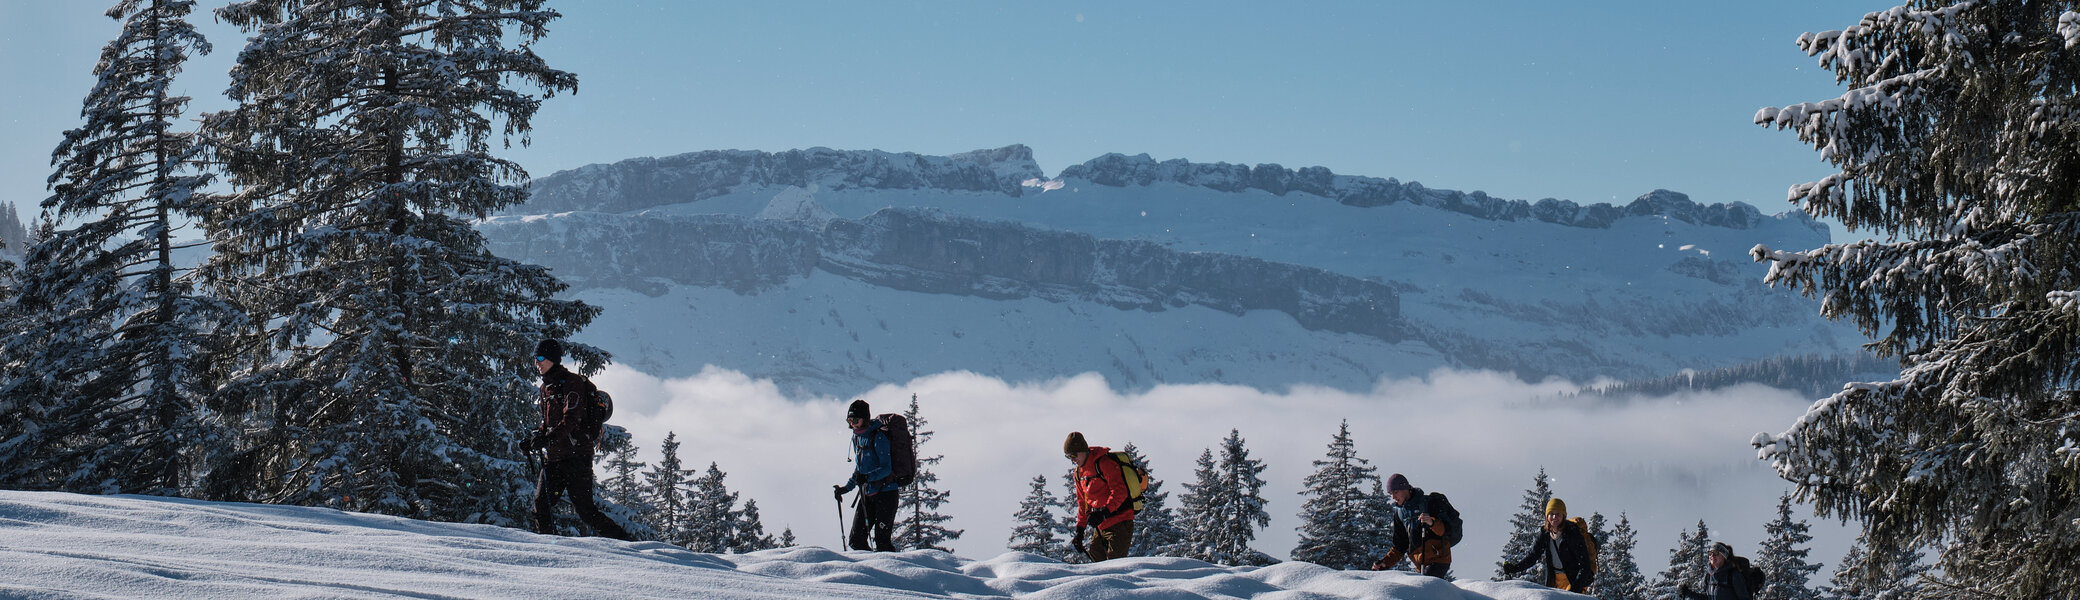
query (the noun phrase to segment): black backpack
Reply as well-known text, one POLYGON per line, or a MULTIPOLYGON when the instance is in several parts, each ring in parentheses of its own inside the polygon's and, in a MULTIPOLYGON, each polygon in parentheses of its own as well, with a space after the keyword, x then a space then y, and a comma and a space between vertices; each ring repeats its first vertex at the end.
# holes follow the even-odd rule
POLYGON ((1447 525, 1446 542, 1452 546, 1456 546, 1463 537, 1463 521, 1459 512, 1450 503, 1447 497, 1441 493, 1433 492, 1427 495, 1426 510, 1444 518, 1447 525))
POLYGON ((1735 568, 1735 575, 1742 577, 1747 585, 1751 596, 1758 594, 1766 583, 1766 573, 1759 567, 1754 565, 1745 557, 1736 557, 1729 559, 1729 564, 1735 568))
POLYGON ((891 451, 892 470, 889 480, 898 487, 907 486, 914 482, 918 469, 918 463, 915 451, 915 440, 904 415, 891 413, 875 417, 881 424, 881 430, 889 439, 891 451))
POLYGON ((613 416, 614 404, 611 395, 588 382, 586 387, 590 389, 589 400, 585 404, 585 413, 579 430, 591 435, 591 443, 596 447, 605 440, 605 424, 613 416))

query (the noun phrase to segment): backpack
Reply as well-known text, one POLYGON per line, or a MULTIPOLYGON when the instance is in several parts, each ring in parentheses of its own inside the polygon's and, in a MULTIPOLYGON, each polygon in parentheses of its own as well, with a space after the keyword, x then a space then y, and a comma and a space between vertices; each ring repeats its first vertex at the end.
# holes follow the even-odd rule
POLYGON ((1133 465, 1127 453, 1115 451, 1108 454, 1112 459, 1117 462, 1129 493, 1129 498, 1122 504, 1136 511, 1143 510, 1145 505, 1143 495, 1146 488, 1146 474, 1140 469, 1133 465))
POLYGON ((1446 540, 1449 545, 1454 546, 1460 542, 1463 537, 1463 521, 1459 512, 1450 503, 1447 497, 1443 493, 1432 492, 1427 495, 1426 507, 1432 507, 1443 506, 1443 510, 1437 513, 1445 519, 1447 526, 1446 540))
POLYGON ((588 382, 588 387, 592 391, 589 395, 590 399, 585 405, 585 413, 579 430, 590 434, 595 448, 605 440, 605 425, 614 413, 614 404, 611 395, 588 382))
POLYGON ((1587 550, 1588 570, 1593 576, 1597 570, 1598 548, 1593 536, 1591 535, 1587 521, 1581 517, 1572 517, 1571 521, 1576 525, 1587 550))
POLYGON ((891 413, 880 415, 874 418, 882 425, 880 429, 890 442, 892 468, 889 480, 898 487, 908 486, 915 481, 918 468, 918 463, 915 451, 915 440, 904 415, 891 413))
POLYGON ((1759 567, 1755 566, 1745 557, 1736 556, 1729 559, 1728 564, 1734 567, 1736 575, 1742 577, 1747 585, 1751 596, 1758 594, 1766 583, 1766 573, 1759 567))

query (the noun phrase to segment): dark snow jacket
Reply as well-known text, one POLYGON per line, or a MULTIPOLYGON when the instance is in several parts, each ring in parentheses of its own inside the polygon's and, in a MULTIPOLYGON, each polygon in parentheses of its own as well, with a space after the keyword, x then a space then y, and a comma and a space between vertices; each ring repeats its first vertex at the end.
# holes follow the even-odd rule
POLYGON ((1391 546, 1386 556, 1379 560, 1389 568, 1398 563, 1404 555, 1419 568, 1429 565, 1448 565, 1452 562, 1449 541, 1450 528, 1458 521, 1458 513, 1442 495, 1427 494, 1420 487, 1412 490, 1408 503, 1394 506, 1391 518, 1391 546), (1423 525, 1419 519, 1422 514, 1430 514, 1434 520, 1432 525, 1423 525))
POLYGON ((868 496, 899 489, 891 479, 894 465, 890 441, 886 432, 882 430, 883 424, 877 419, 867 419, 864 429, 855 431, 852 439, 855 451, 854 474, 841 488, 846 491, 860 486, 868 496))
POLYGON ((589 462, 600 431, 585 431, 586 403, 596 389, 589 379, 566 369, 563 365, 557 364, 542 375, 539 400, 543 419, 536 432, 543 441, 547 461, 555 462, 571 458, 581 458, 589 462))
POLYGON ((1734 558, 1729 558, 1723 567, 1717 570, 1708 572, 1705 578, 1706 587, 1702 592, 1691 590, 1680 590, 1683 598, 1691 600, 1753 600, 1756 590, 1749 589, 1746 577, 1742 576, 1737 564, 1746 563, 1745 559, 1739 559, 1742 563, 1736 563, 1734 558))
POLYGON ((1554 574, 1564 574, 1571 592, 1583 590, 1593 581, 1592 559, 1580 527, 1572 521, 1562 521, 1557 542, 1554 534, 1541 528, 1529 552, 1522 558, 1505 566, 1505 572, 1518 573, 1542 563, 1547 567, 1542 584, 1549 587, 1559 587, 1554 574))

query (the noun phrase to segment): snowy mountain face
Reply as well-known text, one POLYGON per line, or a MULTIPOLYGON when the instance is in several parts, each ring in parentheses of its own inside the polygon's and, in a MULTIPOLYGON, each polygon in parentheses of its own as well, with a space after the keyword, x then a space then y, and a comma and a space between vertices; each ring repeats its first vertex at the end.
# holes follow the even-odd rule
POLYGON ((1814 301, 1760 285, 1763 270, 1744 256, 1752 246, 1813 247, 1826 243, 1825 228, 1799 213, 1766 216, 1744 203, 1701 205, 1678 193, 1658 189, 1622 207, 1547 199, 1533 203, 1326 171, 1106 155, 1046 179, 1022 145, 945 157, 816 149, 776 153, 721 151, 590 166, 537 180, 532 202, 480 226, 502 256, 550 266, 582 298, 608 309, 580 338, 614 352, 618 361, 660 376, 685 376, 713 364, 819 394, 842 395, 931 373, 966 370, 1016 381, 1098 372, 1125 389, 1164 383, 1225 382, 1274 389, 1299 383, 1365 390, 1381 377, 1417 375, 1438 367, 1497 369, 1528 378, 1652 377, 1791 354, 1844 354, 1856 350, 1854 329, 1818 318, 1814 301))
POLYGON ((1266 567, 1226 567, 1180 558, 1130 558, 1093 565, 1070 565, 1030 554, 1008 553, 980 562, 933 550, 885 554, 833 551, 808 545, 746 554, 700 554, 663 543, 545 536, 496 526, 438 523, 306 507, 222 503, 135 496, 87 496, 50 492, 0 491, 0 565, 9 575, 0 582, 0 596, 11 598, 591 598, 713 598, 722 600, 800 598, 1238 598, 1296 595, 1312 598, 1537 600, 1567 595, 1521 582, 1446 581, 1400 572, 1339 571, 1297 561, 1266 567))

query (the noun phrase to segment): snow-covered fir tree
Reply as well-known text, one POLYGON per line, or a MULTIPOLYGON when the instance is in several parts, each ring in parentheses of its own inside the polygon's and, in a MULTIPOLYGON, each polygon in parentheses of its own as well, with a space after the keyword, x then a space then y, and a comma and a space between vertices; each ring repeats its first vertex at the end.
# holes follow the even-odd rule
POLYGON ((690 514, 686 489, 694 474, 692 470, 683 468, 675 432, 669 432, 661 447, 660 458, 644 476, 648 496, 644 504, 648 509, 647 523, 659 534, 659 539, 677 545, 682 545, 690 514))
POLYGON ((729 545, 729 551, 735 553, 744 553, 781 547, 780 542, 766 531, 755 499, 745 499, 744 508, 736 513, 734 533, 729 545))
POLYGON ((1355 569, 1368 567, 1385 545, 1380 534, 1388 528, 1384 513, 1375 512, 1369 487, 1379 484, 1378 470, 1357 454, 1345 419, 1329 444, 1326 457, 1312 462, 1316 470, 1303 480, 1301 520, 1299 542, 1291 552, 1291 558, 1338 569, 1355 569))
MULTIPOLYGON (((1533 486, 1524 491, 1518 512, 1511 517, 1508 525, 1510 534, 1501 551, 1495 571, 1496 578, 1507 578, 1513 575, 1504 571, 1507 565, 1530 552, 1538 535, 1542 535, 1544 524, 1545 505, 1552 496, 1548 476, 1542 466, 1534 477, 1533 486)), ((1542 560, 1538 565, 1521 573, 1514 574, 1515 578, 1536 583, 1543 581, 1544 564, 1542 560)))
POLYGON ((1669 552, 1669 567, 1657 575, 1647 589, 1649 597, 1662 600, 1679 598, 1678 589, 1685 586, 1696 589, 1702 585, 1703 578, 1709 569, 1706 554, 1711 542, 1705 522, 1700 519, 1694 532, 1680 532, 1677 545, 1669 552))
POLYGON ((726 474, 712 461, 706 471, 687 485, 687 516, 682 535, 674 542, 695 552, 720 553, 729 551, 732 541, 736 538, 739 513, 736 508, 739 495, 728 490, 725 482, 726 474))
POLYGON ((5 208, 0 208, 0 257, 13 257, 18 260, 25 254, 25 250, 29 245, 28 229, 21 220, 14 203, 0 203, 5 208))
POLYGON ((1599 512, 1593 512, 1586 520, 1588 524, 1588 532, 1591 539, 1599 549, 1608 542, 1611 534, 1606 517, 1599 512))
POLYGON ((791 548, 800 544, 790 526, 783 529, 777 542, 777 547, 782 548, 791 548))
POLYGON ((1163 555, 1165 549, 1172 548, 1183 540, 1183 533, 1174 510, 1166 506, 1169 492, 1162 490, 1163 480, 1156 477, 1147 459, 1133 442, 1129 442, 1121 451, 1128 455, 1130 464, 1144 475, 1143 508, 1137 511, 1135 517, 1135 529, 1128 553, 1129 556, 1154 556, 1163 555))
POLYGON ((899 490, 898 518, 892 541, 899 547, 907 549, 945 549, 945 542, 959 539, 964 531, 947 528, 945 524, 952 517, 939 511, 950 498, 951 492, 937 488, 938 477, 932 470, 944 457, 924 455, 924 447, 933 434, 920 414, 918 396, 914 394, 904 414, 913 435, 918 464, 915 482, 899 490))
POLYGON ((1918 548, 1888 553, 1889 560, 1877 560, 1868 552, 1866 535, 1860 535, 1836 568, 1828 586, 1823 588, 1821 597, 1831 600, 1903 600, 1923 597, 1923 578, 1930 566, 1921 563, 1925 555, 1918 548))
POLYGON ((1028 495, 1023 499, 1014 515, 1014 526, 1007 542, 1007 549, 1045 556, 1056 556, 1062 546, 1064 537, 1070 533, 1058 516, 1060 501, 1047 490, 1047 478, 1043 475, 1036 475, 1032 481, 1028 495))
POLYGON ((124 0, 105 13, 120 23, 120 34, 103 49, 81 111, 85 124, 69 131, 53 153, 52 195, 42 202, 44 230, 30 246, 11 204, 0 223, 11 254, 22 255, 15 310, 22 319, 0 334, 0 353, 11 357, 0 377, 0 398, 7 398, 0 434, 0 486, 95 493, 198 494, 201 474, 235 442, 209 402, 216 386, 211 359, 219 344, 215 333, 238 318, 229 304, 198 292, 191 273, 176 264, 174 253, 189 246, 175 239, 202 212, 192 198, 212 178, 196 167, 201 152, 191 132, 176 131, 189 98, 172 94, 175 77, 192 54, 207 53, 211 47, 188 21, 192 0, 124 0))
POLYGON ((1792 500, 1789 492, 1781 495, 1776 518, 1765 525, 1765 538, 1758 548, 1753 561, 1766 575, 1766 584, 1756 595, 1756 600, 1819 600, 1820 595, 1807 584, 1810 578, 1822 566, 1807 560, 1811 551, 1807 545, 1813 538, 1809 533, 1810 525, 1803 520, 1794 519, 1791 508, 1792 500))
MULTIPOLYGON (((525 143, 543 97, 576 88, 576 76, 548 67, 531 49, 558 15, 539 0, 448 2, 381 0, 242 0, 216 10, 217 17, 252 35, 230 71, 232 109, 204 116, 204 133, 233 190, 203 198, 214 253, 200 270, 213 291, 239 304, 257 325, 237 331, 223 363, 234 370, 222 391, 237 426, 260 433, 239 448, 236 494, 243 498, 435 519, 514 524, 528 519, 526 459, 516 443, 535 422, 535 376, 524 355, 541 338, 566 339, 598 314, 598 308, 554 296, 566 287, 546 269, 493 256, 469 221, 526 200, 526 171, 492 153, 494 143, 525 143)), ((576 372, 595 372, 605 358, 597 348, 569 344, 576 372)))
POLYGON ((1607 540, 1598 542, 1597 573, 1589 591, 1591 595, 1604 600, 1646 600, 1650 597, 1647 582, 1636 560, 1634 552, 1637 544, 1637 532, 1632 527, 1626 514, 1621 513, 1619 522, 1611 532, 1607 540))
POLYGON ((647 503, 649 492, 644 482, 643 471, 649 465, 637 460, 638 450, 631 442, 623 441, 617 444, 603 444, 607 477, 599 482, 600 494, 614 503, 648 514, 647 503))
POLYGON ((1276 563, 1276 559, 1249 547, 1259 529, 1268 526, 1270 520, 1261 491, 1265 483, 1260 475, 1265 468, 1261 460, 1249 458, 1245 442, 1236 429, 1221 444, 1218 464, 1213 461, 1211 450, 1203 454, 1197 482, 1188 485, 1184 506, 1195 513, 1184 515, 1186 556, 1222 565, 1258 565, 1276 563))
POLYGON ((1220 477, 1211 449, 1205 449, 1195 462, 1194 481, 1185 484, 1185 491, 1180 498, 1178 521, 1184 538, 1176 547, 1164 550, 1163 555, 1198 559, 1202 560, 1214 554, 1213 540, 1216 528, 1214 504, 1218 499, 1229 495, 1225 480, 1220 477))
POLYGON ((1860 521, 1877 553, 1942 543, 1939 564, 1948 589, 1987 597, 2038 598, 2073 594, 2072 565, 2079 564, 2080 432, 2074 409, 2080 366, 2080 274, 2072 258, 2080 255, 2080 213, 2073 210, 2074 189, 2080 189, 2080 89, 2074 50, 2080 43, 2080 3, 1919 0, 1868 14, 1849 28, 1799 36, 1798 45, 1849 90, 1836 98, 1757 111, 1756 124, 1793 130, 1839 172, 1789 188, 1789 199, 1810 216, 1837 219, 1858 237, 1804 252, 1755 247, 1752 257, 1772 264, 1767 281, 1823 297, 1822 315, 1851 321, 1875 340, 1869 347, 1902 363, 1896 380, 1846 385, 1778 435, 1758 435, 1753 442, 1820 515, 1860 521))

